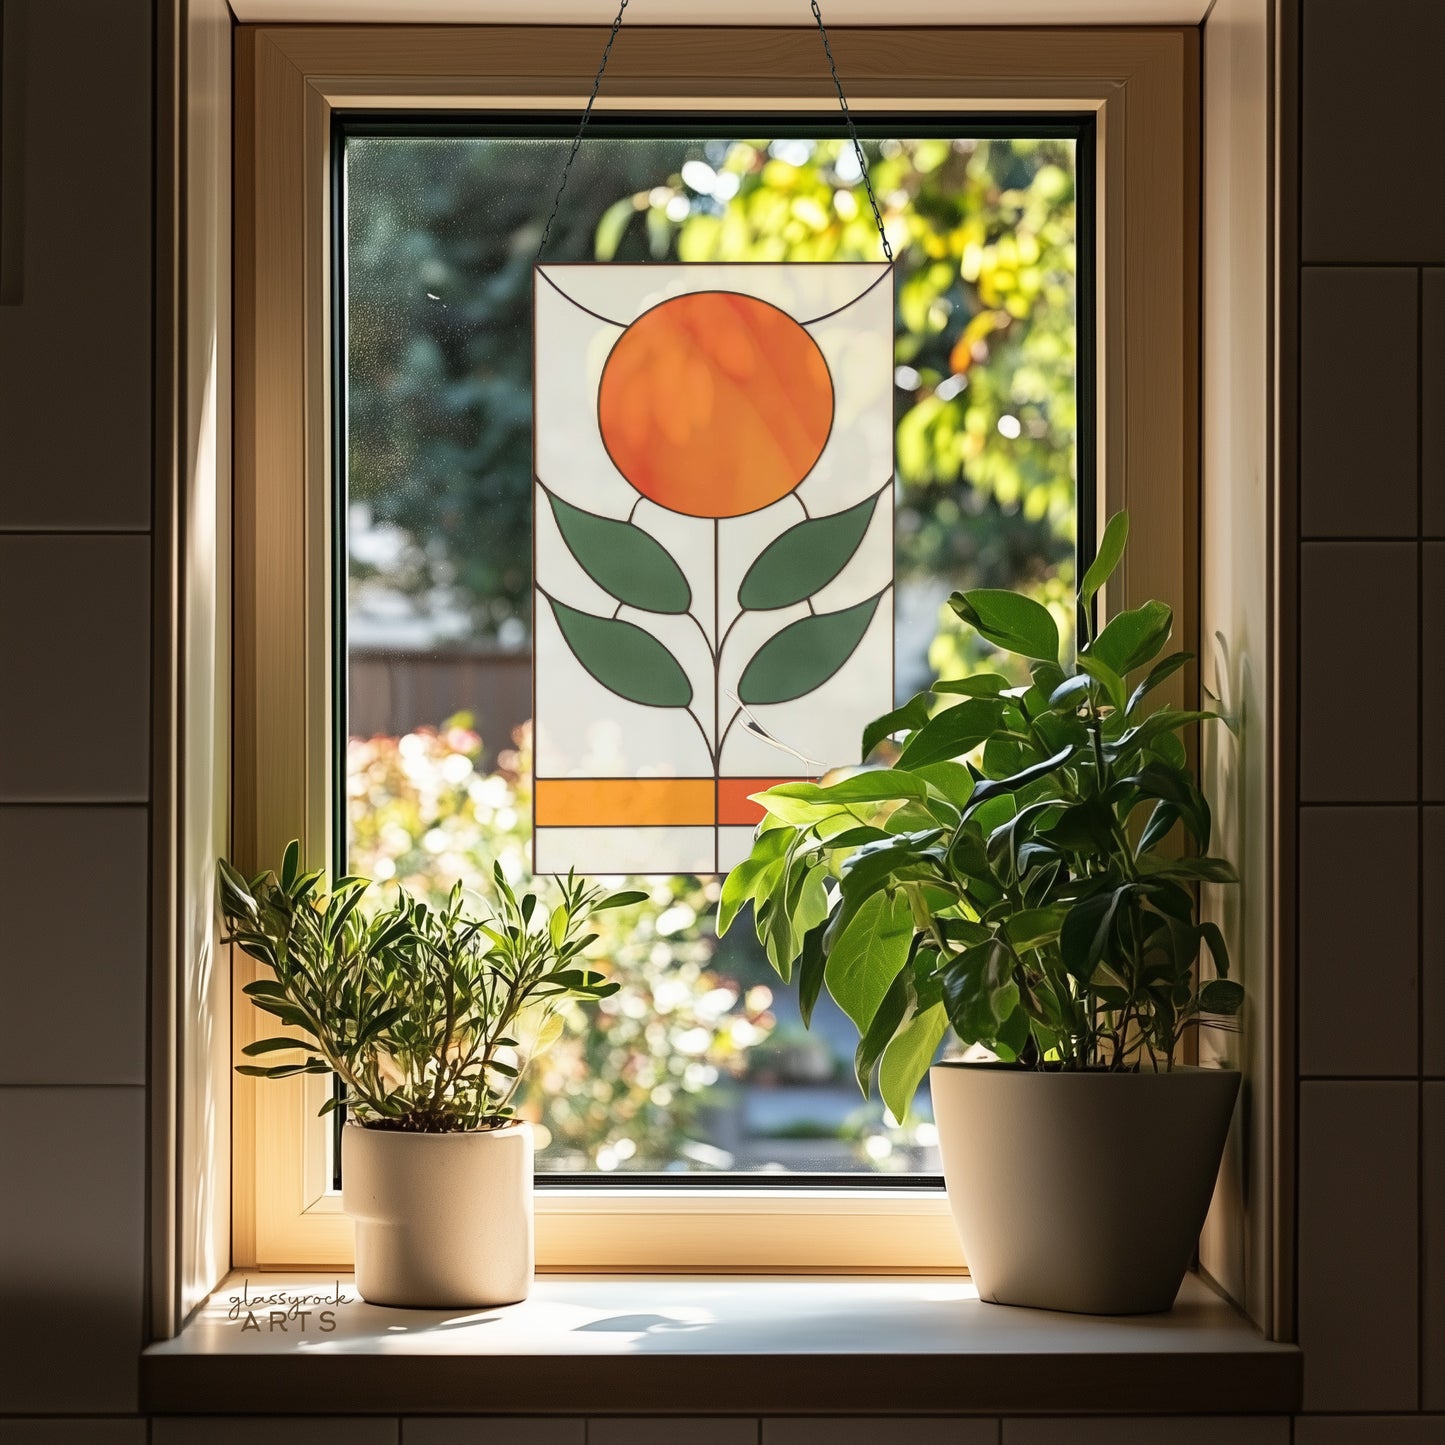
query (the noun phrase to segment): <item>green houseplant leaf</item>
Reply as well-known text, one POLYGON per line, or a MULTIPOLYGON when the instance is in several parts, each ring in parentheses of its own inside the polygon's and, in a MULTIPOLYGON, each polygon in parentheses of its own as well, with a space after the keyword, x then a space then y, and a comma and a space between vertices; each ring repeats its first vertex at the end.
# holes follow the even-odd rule
POLYGON ((878 607, 880 595, 838 612, 809 615, 789 624, 763 644, 745 666, 738 685, 738 696, 743 703, 752 706, 785 703, 810 693, 823 684, 846 663, 864 637, 878 607))
POLYGON ((1114 617, 1101 631, 1089 648, 1090 654, 1107 665, 1121 677, 1150 661, 1162 648, 1169 636, 1172 625, 1172 610, 1162 602, 1151 601, 1138 608, 1122 612, 1114 617))
MULTIPOLYGON (((823 981, 860 1031, 854 1070, 866 1094, 875 1071, 890 1111, 900 1119, 947 1031, 1024 1067, 1123 1071, 1171 1065, 1182 1034, 1194 1026, 1228 1027, 1243 1002, 1218 924, 1198 918, 1199 887, 1237 882, 1230 862, 1209 855, 1210 806, 1188 767, 1180 731, 1219 720, 1208 712, 1147 705, 1148 694, 1190 659, 1181 652, 1153 662, 1168 641, 1172 618, 1163 603, 1148 603, 1112 617, 1074 664, 1058 662, 1058 631, 1048 610, 1027 598, 977 591, 953 598, 954 609, 988 641, 1032 660, 1030 686, 1010 688, 997 674, 939 684, 865 728, 864 749, 897 734, 901 750, 892 768, 867 770, 834 785, 795 784, 756 795, 769 812, 750 859, 734 872, 754 901, 758 929, 780 974, 797 971, 805 1021, 823 981), (818 924, 819 895, 802 907, 796 879, 768 859, 802 859, 837 876, 822 895, 827 917, 818 924), (1218 977, 1200 985, 1193 974, 1206 948, 1218 977), (1146 680, 1128 693, 1126 674, 1153 663, 1146 680), (935 698, 950 692, 966 699, 934 714, 935 698)), ((1078 595, 1081 612, 1121 560, 1127 526, 1116 518, 1078 595)))
POLYGON ((632 702, 657 707, 684 708, 692 704, 692 685, 680 664, 656 638, 633 623, 620 619, 595 617, 548 598, 559 627, 572 652, 584 669, 607 689, 632 702))
POLYGON ((768 544, 751 565, 739 588, 738 605, 748 610, 770 610, 794 605, 809 598, 835 579, 853 558, 866 533, 877 506, 878 495, 840 513, 808 519, 793 525, 768 544))
MULTIPOLYGON (((366 1126, 417 1132, 457 1132, 500 1127, 513 1117, 512 1098, 527 1065, 562 1031, 561 1004, 608 997, 620 987, 600 970, 584 966, 579 956, 598 938, 587 926, 595 912, 638 900, 637 892, 612 894, 570 877, 555 886, 561 901, 549 908, 534 891, 519 895, 494 868, 495 893, 482 917, 466 911, 458 883, 444 907, 430 908, 402 893, 367 917, 360 902, 367 880, 345 877, 327 891, 321 873, 301 874, 298 846, 290 846, 280 869, 248 881, 222 859, 218 867, 218 899, 229 933, 225 940, 265 966, 269 974, 243 988, 255 1007, 297 1030, 297 1035, 265 1037, 243 1046, 246 1058, 278 1060, 237 1065, 237 1073, 266 1080, 332 1072, 353 1119, 366 1126)), ((336 1109, 335 1097, 321 1111, 336 1109)))
POLYGON ((890 1040, 883 1053, 879 1066, 879 1091, 892 1116, 900 1122, 907 1117, 912 1101, 936 1054, 950 1024, 943 1003, 936 1003, 908 1020, 890 1040))
POLYGON ((960 618, 975 628, 984 638, 995 646, 1027 658, 1054 663, 1058 662, 1059 640, 1057 625, 1046 607, 1032 599, 1006 590, 976 589, 965 593, 953 593, 948 604, 960 618))
POLYGON ((829 951, 824 977, 830 994, 861 1031, 865 1031, 907 958, 913 931, 908 901, 900 894, 890 898, 880 891, 871 895, 860 907, 829 951))
POLYGON ((584 572, 610 595, 631 607, 664 614, 685 614, 691 605, 691 589, 679 564, 655 538, 634 524, 583 511, 548 490, 547 497, 562 538, 584 572))
POLYGON ((1080 589, 1080 604, 1087 610, 1100 590, 1112 576, 1122 558, 1129 531, 1128 513, 1119 512, 1109 519, 1094 558, 1085 573, 1080 589))
POLYGON ((992 736, 1001 725, 1004 712, 1003 704, 994 699, 978 698, 967 700, 946 709, 926 722, 913 733, 900 756, 898 764, 900 769, 913 769, 961 757, 973 751, 992 736))

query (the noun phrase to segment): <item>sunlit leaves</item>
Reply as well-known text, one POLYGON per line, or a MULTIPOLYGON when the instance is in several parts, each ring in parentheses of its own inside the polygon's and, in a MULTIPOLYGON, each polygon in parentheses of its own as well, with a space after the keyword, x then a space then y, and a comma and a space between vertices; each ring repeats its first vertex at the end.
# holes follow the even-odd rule
POLYGON ((297 1032, 258 1039, 242 1048, 245 1057, 270 1061, 237 1066, 239 1074, 277 1080, 301 1074, 336 1074, 355 1118, 366 1124, 428 1133, 494 1127, 512 1116, 511 1099, 527 1063, 559 1036, 558 1006, 577 999, 601 1000, 616 992, 619 985, 581 959, 598 937, 588 927, 591 917, 604 909, 631 906, 642 896, 636 890, 613 894, 570 878, 558 884, 558 903, 549 909, 534 892, 517 893, 498 866, 493 871, 490 910, 478 917, 463 908, 460 884, 435 908, 402 894, 368 917, 359 908, 366 880, 342 878, 330 892, 318 891, 322 874, 299 872, 299 847, 291 844, 279 873, 264 873, 249 881, 222 859, 218 867, 221 912, 231 932, 227 941, 265 966, 271 975, 243 987, 254 1006, 297 1032))
POLYGON ((965 593, 956 593, 950 599, 950 605, 958 616, 994 646, 1026 658, 1057 663, 1059 655, 1059 635, 1057 625, 1047 608, 1032 599, 1015 592, 999 589, 975 589, 965 593))
MULTIPOLYGON (((867 728, 864 745, 901 734, 894 768, 865 771, 846 780, 846 790, 874 807, 837 831, 842 790, 797 785, 760 795, 771 816, 745 873, 761 911, 789 906, 767 883, 765 859, 784 847, 809 853, 838 874, 826 926, 809 934, 810 972, 819 968, 860 1032, 855 1068, 865 1092, 877 1067, 890 1108, 901 1117, 931 1060, 943 1015, 962 1043, 984 1045, 1001 1059, 1042 1067, 1129 1069, 1172 1062, 1183 1031, 1202 1024, 1224 1028, 1243 1003, 1219 926, 1197 918, 1197 889, 1237 883, 1234 866, 1210 853, 1211 811, 1188 766, 1180 731, 1216 720, 1212 713, 1144 706, 1148 693, 1189 659, 1170 655, 1130 695, 1125 675, 1151 662, 1169 639, 1170 609, 1156 603, 1116 614, 1071 668, 1060 660, 1054 615, 1028 597, 977 588, 951 600, 956 612, 994 647, 1027 664, 1028 684, 1007 688, 994 676, 937 686, 867 728), (1194 969, 1205 951, 1217 977, 1198 982, 1194 969), (1183 832, 1198 852, 1181 856, 1173 845, 1183 832), (933 710, 953 690, 966 700, 933 710), (904 778, 927 791, 923 799, 909 794, 904 778)), ((1121 559, 1127 524, 1114 521, 1084 586, 1096 591, 1121 559)))

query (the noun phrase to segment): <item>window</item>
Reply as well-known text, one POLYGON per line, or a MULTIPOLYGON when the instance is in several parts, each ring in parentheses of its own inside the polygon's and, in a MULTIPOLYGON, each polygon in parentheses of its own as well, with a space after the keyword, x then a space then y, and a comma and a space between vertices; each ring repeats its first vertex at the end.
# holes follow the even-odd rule
MULTIPOLYGON (((300 832, 309 850, 423 882, 459 873, 488 848, 521 844, 526 772, 513 731, 527 720, 528 575, 513 560, 529 509, 525 334, 538 207, 549 201, 570 121, 556 121, 557 100, 589 82, 597 51, 588 32, 242 29, 238 78, 236 855, 249 864, 300 832), (345 247, 333 254, 332 185, 345 150, 345 247), (452 828, 414 806, 450 789, 452 828), (348 504, 339 507, 332 441, 344 441, 348 504), (346 348, 333 347, 329 318, 346 323, 346 348), (346 309, 328 305, 344 275, 346 309), (470 710, 471 728, 441 726, 470 710)), ((1073 561, 1075 519, 1128 504, 1146 541, 1119 592, 1165 596, 1193 628, 1193 218, 1193 32, 936 32, 845 33, 835 48, 885 193, 902 190, 919 231, 901 242, 894 402, 899 431, 899 689, 909 692, 927 668, 972 666, 936 625, 948 589, 977 580, 1063 590, 1073 561), (954 253, 949 208, 975 182, 983 205, 1031 212, 974 242, 984 252, 1034 232, 1016 258, 954 253), (1049 289, 1048 308, 978 286, 989 266, 1049 289), (960 498, 1000 529, 977 556, 974 530, 953 525, 960 498)), ((859 1111, 824 1030, 804 1039, 789 1027, 787 995, 734 935, 715 952, 706 918, 715 881, 696 876, 656 885, 642 928, 622 1057, 586 1057, 598 1028, 557 1063, 601 1108, 542 1118, 552 1137, 539 1165, 566 1186, 542 1192, 537 1230, 544 1267, 929 1268, 958 1261, 938 1191, 899 1186, 929 1179, 928 1138, 859 1111), (659 987, 686 1026, 654 1040, 659 987)), ((608 70, 631 113, 608 116, 585 143, 548 259, 735 253, 778 227, 747 207, 789 207, 791 254, 877 256, 867 217, 845 215, 854 179, 817 85, 816 33, 676 31, 642 30, 608 70)), ((342 1265, 349 1256, 315 1099, 302 1083, 236 1092, 237 1262, 342 1265)))
MULTIPOLYGON (((458 878, 481 891, 496 859, 516 878, 529 876, 533 783, 532 263, 576 123, 516 116, 444 126, 429 118, 342 121, 335 159, 344 170, 345 214, 332 219, 345 243, 335 315, 344 321, 345 414, 343 599, 348 691, 334 705, 347 810, 337 866, 442 896, 458 878)), ((1092 124, 1071 118, 978 120, 950 135, 927 115, 869 123, 866 153, 895 243, 893 407, 897 477, 821 479, 815 509, 841 510, 837 488, 887 483, 894 558, 893 669, 900 702, 938 675, 960 676, 993 664, 965 649, 944 600, 966 586, 1025 588, 1071 619, 1077 504, 1076 383, 1078 274, 1088 281, 1090 174, 1080 190, 1076 154, 1092 155, 1092 124)), ((745 925, 718 945, 712 924, 720 885, 713 868, 637 880, 651 901, 606 921, 601 958, 623 991, 600 1007, 573 1010, 572 1026, 530 1075, 523 1103, 543 1138, 539 1174, 688 1176, 738 1172, 927 1180, 939 1172, 927 1100, 903 1127, 862 1096, 852 1076, 853 1027, 825 996, 809 1033, 745 925)), ((588 129, 544 261, 875 262, 881 253, 853 150, 830 119, 699 118, 688 135, 670 135, 644 116, 588 129)), ((894 705, 887 675, 868 679, 880 695, 862 721, 894 705)), ((824 763, 857 763, 857 728, 824 763)))

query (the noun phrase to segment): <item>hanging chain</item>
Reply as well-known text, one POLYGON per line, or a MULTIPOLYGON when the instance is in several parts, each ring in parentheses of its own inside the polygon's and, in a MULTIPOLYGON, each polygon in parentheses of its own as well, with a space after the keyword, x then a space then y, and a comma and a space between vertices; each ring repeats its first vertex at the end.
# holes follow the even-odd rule
MULTIPOLYGON (((818 0, 809 0, 822 42, 832 78, 885 256, 891 265, 894 258, 869 174, 867 163, 838 72, 818 0)), ((608 37, 577 132, 567 157, 557 192, 540 240, 536 259, 540 261, 559 211, 570 172, 588 125, 613 45, 618 35, 629 0, 621 0, 608 37)))
POLYGON ((818 0, 810 0, 812 12, 818 27, 843 116, 849 133, 867 196, 878 231, 885 256, 891 265, 894 258, 871 182, 865 157, 837 70, 818 0))
POLYGON ((623 16, 630 0, 622 0, 612 25, 582 116, 579 127, 564 165, 562 176, 551 211, 544 228, 539 245, 536 260, 540 261, 553 225, 557 217, 572 165, 576 157, 589 122, 611 51, 623 22, 623 16))

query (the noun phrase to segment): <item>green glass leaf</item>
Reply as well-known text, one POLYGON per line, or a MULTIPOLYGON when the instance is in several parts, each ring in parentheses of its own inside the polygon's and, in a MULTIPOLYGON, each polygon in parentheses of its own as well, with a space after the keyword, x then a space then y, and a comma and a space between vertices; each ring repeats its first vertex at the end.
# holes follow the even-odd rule
POLYGON ((788 625, 762 645, 745 667, 737 688, 740 701, 750 706, 785 703, 812 692, 834 675, 849 659, 867 631, 881 599, 877 596, 838 612, 810 615, 788 625))
POLYGON ((975 589, 965 593, 953 593, 948 604, 960 618, 971 625, 988 641, 997 647, 1028 658, 1057 664, 1059 648, 1057 625, 1047 608, 1032 598, 1002 589, 975 589))
POLYGON ((576 561, 593 581, 618 600, 637 609, 666 614, 684 614, 691 605, 691 589, 678 563, 659 542, 638 526, 581 510, 548 491, 547 495, 561 535, 576 561))
POLYGON ((608 690, 632 702, 650 706, 683 708, 690 705, 693 695, 691 684, 681 665, 657 639, 628 621, 591 616, 548 598, 559 627, 572 652, 587 672, 608 690))
POLYGON ((855 554, 866 533, 878 501, 877 495, 849 509, 832 515, 804 520, 785 531, 766 547, 750 567, 739 588, 738 605, 749 610, 771 610, 790 606, 809 598, 836 578, 855 554))

